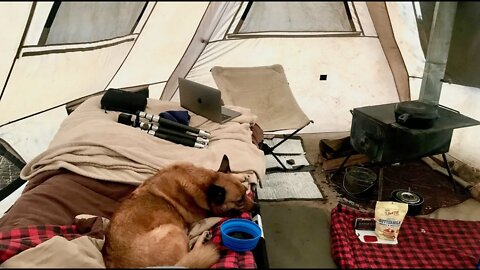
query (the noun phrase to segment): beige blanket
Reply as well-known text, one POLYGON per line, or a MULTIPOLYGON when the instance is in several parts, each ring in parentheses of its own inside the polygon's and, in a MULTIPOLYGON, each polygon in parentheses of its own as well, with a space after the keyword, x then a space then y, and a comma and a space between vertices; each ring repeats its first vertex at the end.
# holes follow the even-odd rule
MULTIPOLYGON (((217 170, 224 154, 229 157, 231 168, 233 172, 252 174, 258 179, 262 179, 265 174, 265 160, 263 152, 252 143, 252 133, 250 127, 256 120, 256 116, 244 107, 227 106, 242 113, 242 115, 224 124, 215 123, 195 114, 191 114, 190 125, 211 132, 211 138, 207 148, 201 149, 176 144, 150 135, 139 129, 117 123, 119 112, 105 111, 100 108, 101 95, 87 100, 65 119, 46 151, 33 159, 23 168, 20 176, 27 181, 41 172, 63 168, 87 177, 97 179, 138 185, 164 167, 176 162, 190 162, 198 166, 217 170)), ((161 112, 171 110, 185 110, 176 102, 163 101, 148 99, 146 112, 157 115, 161 112)))
POLYGON ((87 236, 82 236, 70 241, 60 236, 54 236, 54 237, 32 248, 26 250, 8 259, 0 265, 3 268, 105 268, 101 250, 104 243, 104 239, 97 239, 87 236))

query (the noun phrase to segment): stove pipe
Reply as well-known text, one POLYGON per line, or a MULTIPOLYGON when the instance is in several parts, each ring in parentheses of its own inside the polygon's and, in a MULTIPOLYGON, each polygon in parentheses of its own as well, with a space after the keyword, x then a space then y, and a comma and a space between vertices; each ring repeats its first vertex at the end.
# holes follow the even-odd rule
POLYGON ((436 1, 435 6, 432 24, 428 46, 425 67, 420 91, 419 100, 426 103, 435 104, 439 103, 442 84, 446 68, 448 58, 449 50, 457 6, 457 2, 440 2, 436 1))

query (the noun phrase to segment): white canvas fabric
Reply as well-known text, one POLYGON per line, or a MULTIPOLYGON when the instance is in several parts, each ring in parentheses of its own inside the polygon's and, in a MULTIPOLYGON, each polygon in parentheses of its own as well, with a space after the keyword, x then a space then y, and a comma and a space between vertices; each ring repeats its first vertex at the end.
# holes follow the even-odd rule
MULTIPOLYGON (((279 23, 279 14, 295 14, 291 18, 317 18, 321 13, 310 14, 305 6, 289 10, 283 9, 271 16, 255 16, 256 8, 251 9, 252 13, 241 20, 248 2, 150 2, 132 34, 116 38, 56 46, 37 46, 52 6, 52 2, 31 2, 0 2, 0 20, 4 26, 0 31, 2 38, 0 45, 0 128, 62 106, 69 102, 103 91, 110 87, 119 88, 152 84, 155 89, 153 97, 168 100, 176 98, 176 80, 181 77, 215 87, 210 70, 213 66, 251 67, 281 64, 286 72, 294 96, 304 113, 315 122, 304 129, 300 133, 341 132, 350 130, 352 108, 399 101, 392 71, 386 58, 368 10, 368 2, 348 2, 352 17, 349 25, 355 27, 354 32, 336 30, 325 35, 306 26, 307 32, 279 23), (246 31, 258 31, 252 34, 235 33, 236 28, 246 31), (258 25, 267 25, 266 32, 260 32, 258 25), (320 75, 327 75, 327 80, 319 80, 320 75)), ((417 99, 425 60, 419 42, 413 5, 407 2, 386 2, 395 41, 398 45, 408 73, 411 98, 417 99)), ((480 104, 480 92, 479 88, 443 83, 440 103, 471 117, 480 118, 476 104, 480 104)), ((455 130, 450 151, 456 158, 480 169, 480 146, 475 139, 480 133, 480 126, 455 130)), ((290 3, 255 2, 267 13, 280 6, 288 7, 290 3)), ((23 142, 27 148, 32 141, 39 141, 40 132, 32 134, 23 142)), ((42 129, 41 124, 36 124, 36 129, 42 129)), ((335 12, 344 12, 338 7, 335 12)), ((337 16, 344 18, 345 12, 337 16)), ((305 20, 306 25, 313 20, 305 20)))
POLYGON ((53 1, 46 2, 40 1, 35 4, 35 11, 33 15, 30 23, 30 27, 28 28, 28 32, 25 37, 24 44, 26 46, 34 46, 38 45, 41 36, 44 29, 47 18, 51 10, 54 3, 53 1))
POLYGON ((118 88, 167 81, 182 57, 192 38, 208 6, 208 2, 200 2, 193 1, 189 2, 157 2, 150 16, 128 56, 108 87, 118 88))
MULTIPOLYGON (((84 49, 76 49, 67 53, 58 53, 54 51, 45 54, 20 57, 15 63, 15 67, 12 71, 0 102, 0 125, 27 116, 36 114, 40 112, 88 95, 102 91, 114 75, 133 44, 128 38, 119 38, 119 44, 112 46, 108 46, 109 42, 104 43, 105 47, 88 46, 84 49)), ((58 50, 63 50, 67 48, 62 46, 58 50)))
MULTIPOLYGON (((16 56, 18 48, 18 44, 20 43, 25 26, 28 19, 30 9, 32 4, 28 2, 6 2, 0 3, 0 22, 4 27, 0 28, 0 36, 3 38, 0 46, 0 86, 2 86, 6 83, 13 61, 16 56), (15 14, 15 17, 10 15, 15 14)), ((2 91, 0 87, 0 95, 2 91)))

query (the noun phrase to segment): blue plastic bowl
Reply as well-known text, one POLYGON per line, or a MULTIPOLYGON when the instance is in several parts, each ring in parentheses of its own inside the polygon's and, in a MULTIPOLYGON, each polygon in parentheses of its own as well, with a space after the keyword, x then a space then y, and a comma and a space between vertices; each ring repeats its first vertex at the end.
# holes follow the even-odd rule
POLYGON ((232 218, 222 223, 220 228, 222 240, 223 245, 227 247, 232 250, 240 252, 247 251, 251 250, 255 248, 261 236, 262 230, 257 224, 252 221, 246 219, 238 218, 232 218), (227 235, 232 233, 244 233, 248 234, 253 237, 249 239, 241 239, 227 235))

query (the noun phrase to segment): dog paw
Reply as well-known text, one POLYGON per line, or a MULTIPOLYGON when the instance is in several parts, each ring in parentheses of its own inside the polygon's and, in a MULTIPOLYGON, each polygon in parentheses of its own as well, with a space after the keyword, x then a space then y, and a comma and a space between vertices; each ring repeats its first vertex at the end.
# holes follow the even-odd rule
POLYGON ((204 231, 198 238, 193 248, 193 249, 198 248, 206 243, 211 240, 212 236, 211 232, 207 230, 208 231, 204 231))
POLYGON ((210 231, 206 231, 204 232, 205 236, 204 239, 204 243, 210 241, 213 237, 212 233, 210 231))

